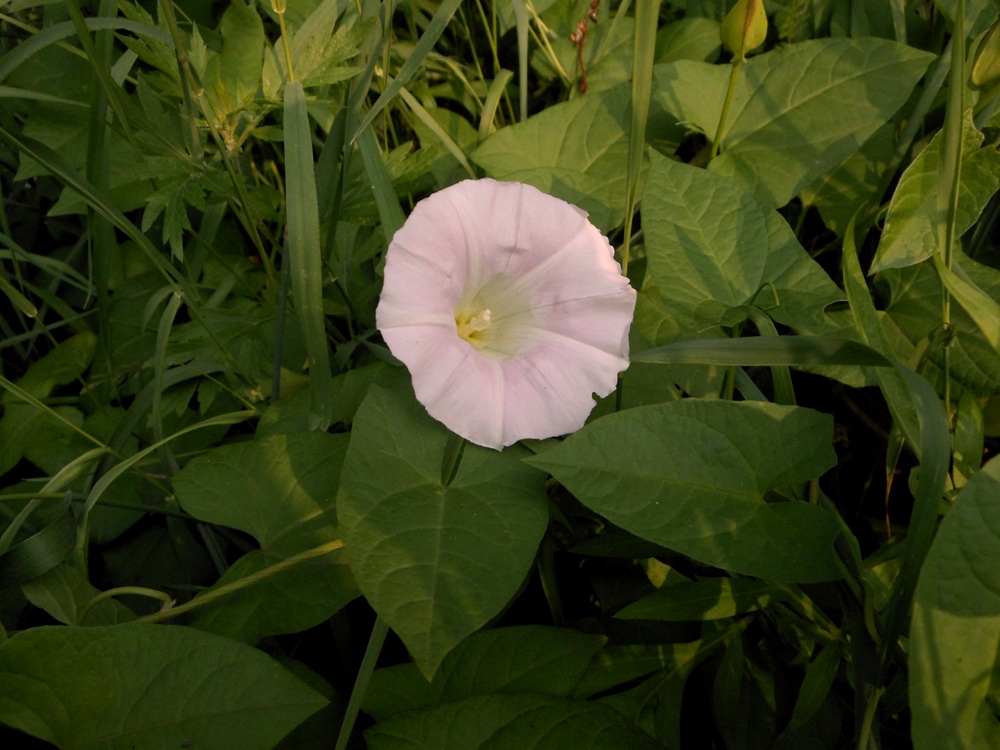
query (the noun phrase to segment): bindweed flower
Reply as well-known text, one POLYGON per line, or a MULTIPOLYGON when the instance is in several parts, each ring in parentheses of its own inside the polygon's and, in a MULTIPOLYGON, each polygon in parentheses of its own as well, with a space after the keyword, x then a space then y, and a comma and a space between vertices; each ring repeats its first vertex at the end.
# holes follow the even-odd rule
POLYGON ((482 179, 460 182, 421 201, 391 241, 386 258, 384 286, 376 313, 377 325, 391 351, 410 371, 416 396, 432 417, 471 442, 498 450, 523 438, 547 438, 580 429, 595 404, 593 394, 605 396, 615 390, 618 374, 628 366, 628 333, 637 297, 614 259, 611 246, 580 209, 525 184, 482 179))

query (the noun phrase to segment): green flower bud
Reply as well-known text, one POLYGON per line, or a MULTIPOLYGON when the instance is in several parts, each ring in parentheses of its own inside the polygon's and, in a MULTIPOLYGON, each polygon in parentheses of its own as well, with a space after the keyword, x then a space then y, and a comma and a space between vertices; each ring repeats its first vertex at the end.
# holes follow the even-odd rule
POLYGON ((276 14, 281 15, 286 12, 286 0, 271 0, 271 5, 272 9, 276 14))
POLYGON ((746 60, 746 54, 760 46, 766 38, 768 24, 762 0, 739 0, 725 17, 720 30, 720 37, 723 44, 742 60, 746 60))
POLYGON ((973 62, 971 74, 971 86, 977 89, 985 88, 1000 80, 1000 19, 994 23, 980 43, 973 62))

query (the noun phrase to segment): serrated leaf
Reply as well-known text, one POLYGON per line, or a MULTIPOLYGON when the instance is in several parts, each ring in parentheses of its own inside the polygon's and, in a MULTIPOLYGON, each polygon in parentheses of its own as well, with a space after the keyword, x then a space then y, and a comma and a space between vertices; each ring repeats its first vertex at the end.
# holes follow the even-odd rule
MULTIPOLYGON (((711 171, 736 180, 769 206, 782 207, 805 187, 852 155, 905 101, 932 59, 931 55, 895 42, 872 38, 855 39, 817 39, 794 44, 756 56, 742 65, 723 138, 723 150, 710 164, 711 171)), ((679 120, 714 139, 728 82, 729 68, 691 61, 678 61, 656 66, 656 101, 679 120)))
POLYGON ((361 590, 377 612, 403 640, 424 676, 432 676, 447 652, 498 613, 516 592, 531 564, 548 518, 543 474, 520 462, 527 450, 517 446, 498 452, 466 444, 457 475, 446 487, 441 480, 442 463, 449 432, 430 417, 413 397, 373 386, 356 414, 338 498, 338 514, 352 569, 361 590))
POLYGON ((636 535, 720 568, 777 581, 813 581, 837 579, 842 575, 832 545, 840 531, 837 519, 820 508, 800 501, 765 503, 765 495, 777 487, 814 478, 836 463, 831 446, 831 418, 809 410, 757 402, 715 402, 687 400, 627 410, 595 420, 557 446, 527 461, 550 472, 586 506, 636 535))
POLYGON ((100 747, 104 750, 170 750, 180 747, 210 747, 219 750, 268 750, 299 723, 327 702, 262 652, 224 638, 183 627, 129 624, 97 628, 39 627, 24 631, 0 644, 0 718, 2 722, 68 750, 100 747))
POLYGON ((729 309, 752 305, 765 309, 774 320, 795 327, 808 327, 822 320, 824 307, 844 296, 820 266, 808 256, 783 218, 726 178, 653 154, 642 205, 649 273, 667 309, 675 316, 678 330, 693 333, 718 326, 729 309))
POLYGON ((223 117, 233 114, 250 102, 260 88, 265 36, 262 22, 254 3, 246 4, 240 0, 229 4, 221 20, 222 51, 217 55, 209 57, 203 77, 206 94, 217 113, 223 117))
POLYGON ((925 561, 916 590, 910 636, 910 705, 912 713, 912 734, 916 750, 939 750, 943 748, 988 748, 1000 745, 1000 726, 996 711, 996 680, 1000 634, 1000 508, 996 501, 1000 488, 1000 461, 994 459, 968 480, 942 524, 925 561))
MULTIPOLYGON (((941 251, 938 247, 938 226, 946 217, 939 216, 937 207, 939 163, 943 141, 941 130, 905 170, 891 198, 883 234, 869 273, 916 264, 941 251)), ((955 222, 955 236, 960 237, 972 226, 1000 185, 1000 151, 991 146, 980 148, 984 136, 974 126, 971 109, 966 112, 962 134, 962 154, 961 177, 955 222)))
POLYGON ((552 106, 524 122, 505 127, 489 138, 472 154, 472 160, 483 168, 488 175, 497 179, 525 182, 580 207, 589 213, 591 221, 605 233, 624 220, 626 174, 628 154, 628 117, 630 97, 630 84, 622 84, 612 88, 552 106))

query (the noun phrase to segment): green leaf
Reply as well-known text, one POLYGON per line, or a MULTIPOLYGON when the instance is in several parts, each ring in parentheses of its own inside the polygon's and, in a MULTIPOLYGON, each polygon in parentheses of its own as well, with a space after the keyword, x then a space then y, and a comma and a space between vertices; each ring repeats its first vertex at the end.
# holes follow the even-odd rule
POLYGON ((1000 726, 996 710, 996 686, 1000 637, 1000 508, 995 501, 1000 491, 1000 461, 994 459, 969 479, 944 520, 924 564, 916 590, 910 636, 910 703, 912 714, 912 734, 916 750, 938 750, 942 748, 988 748, 1000 745, 1000 726))
POLYGON ((185 747, 203 747, 221 750, 268 750, 299 723, 327 702, 265 654, 221 637, 182 627, 127 624, 97 628, 39 627, 24 631, 0 644, 0 721, 67 750, 99 747, 108 750, 164 750, 185 747))
MULTIPOLYGON (((711 171, 736 180, 770 207, 782 206, 819 177, 851 156, 905 101, 932 59, 930 54, 893 42, 872 38, 855 39, 817 39, 794 44, 749 59, 742 67, 724 136, 725 149, 710 164, 711 171)), ((680 121, 714 138, 728 82, 729 68, 691 61, 679 61, 657 66, 657 101, 680 121)))
POLYGON ((882 197, 875 194, 882 186, 882 178, 888 166, 895 145, 895 129, 891 122, 880 128, 854 153, 833 170, 828 172, 800 192, 800 196, 805 204, 815 206, 820 213, 827 227, 839 236, 843 235, 851 218, 859 208, 882 197))
MULTIPOLYGON (((890 298, 885 311, 915 346, 926 337, 933 339, 935 331, 940 328, 942 287, 940 277, 933 264, 925 264, 899 269, 888 269, 881 277, 888 282, 890 298)), ((1000 355, 982 333, 974 319, 960 305, 952 304, 951 313, 955 334, 950 343, 950 374, 953 382, 957 382, 982 396, 1000 393, 1000 355)), ((1000 300, 1000 271, 978 263, 960 253, 955 254, 953 275, 962 274, 989 298, 983 301, 971 286, 968 290, 969 304, 991 301, 995 304, 1000 300)), ((943 351, 939 343, 929 349, 929 363, 924 374, 940 391, 943 386, 943 351)), ((984 305, 984 313, 988 315, 992 306, 984 305)))
POLYGON ((312 142, 312 134, 303 86, 300 81, 288 81, 284 90, 285 163, 287 228, 287 260, 291 265, 292 292, 307 349, 312 401, 311 429, 325 429, 329 426, 331 405, 326 401, 331 375, 328 343, 326 338, 323 303, 323 282, 324 276, 312 142))
POLYGON ((625 214, 630 100, 631 84, 622 84, 609 89, 551 106, 524 122, 503 128, 487 140, 473 154, 471 159, 495 179, 525 182, 584 209, 597 227, 606 232, 622 223, 625 214))
POLYGON ((456 476, 446 487, 441 481, 442 463, 450 433, 429 417, 415 399, 373 385, 355 418, 338 498, 338 513, 352 571, 362 591, 375 610, 403 640, 424 676, 432 676, 442 660, 460 641, 495 616, 515 594, 531 564, 548 519, 543 474, 520 462, 527 450, 516 446, 497 452, 467 444, 456 476))
POLYGON ((824 307, 844 296, 820 266, 808 256, 783 218, 726 178, 653 154, 642 204, 642 215, 649 271, 666 308, 680 321, 680 330, 689 334, 719 325, 730 309, 753 305, 763 309, 776 321, 793 327, 815 325, 822 321, 824 307))
MULTIPOLYGON (((32 364, 22 378, 17 381, 17 385, 36 398, 44 398, 50 395, 55 386, 69 383, 82 375, 86 370, 93 358, 97 343, 97 336, 89 331, 84 331, 62 342, 46 355, 32 364)), ((4 401, 9 404, 15 401, 8 396, 4 401)))
POLYGON ((666 63, 678 60, 710 61, 717 58, 721 45, 719 34, 720 26, 718 22, 702 17, 688 17, 665 25, 657 31, 655 61, 659 63, 666 63))
POLYGON ((258 540, 262 550, 246 554, 212 587, 198 596, 208 597, 211 602, 197 608, 194 625, 252 642, 264 635, 301 631, 326 619, 359 594, 341 553, 335 551, 260 575, 263 570, 293 556, 337 540, 335 497, 347 445, 347 436, 304 432, 259 437, 250 441, 217 448, 193 460, 174 477, 174 488, 181 507, 201 520, 245 531, 258 540), (211 600, 219 591, 238 585, 241 595, 211 600))
MULTIPOLYGON (((943 251, 938 245, 938 225, 946 219, 938 214, 938 167, 944 140, 941 130, 905 170, 893 194, 886 217, 884 230, 870 273, 913 265, 943 251)), ((976 128, 972 119, 972 110, 967 110, 962 135, 962 153, 961 174, 954 235, 959 238, 976 221, 1000 184, 1000 151, 992 147, 980 148, 984 137, 976 128)))
POLYGON ((273 553, 294 552, 337 538, 335 498, 342 465, 347 446, 347 436, 322 433, 295 433, 269 436, 217 448, 193 460, 173 478, 174 490, 183 509, 200 520, 241 530, 251 534, 265 551, 273 553))
MULTIPOLYGON (((62 564, 22 585, 22 592, 29 601, 63 624, 74 624, 77 619, 78 610, 100 593, 74 566, 62 564)), ((134 614, 119 602, 113 599, 107 599, 92 607, 87 615, 86 620, 87 625, 112 625, 134 619, 134 614)))
POLYGON ((263 25, 254 3, 246 4, 241 0, 236 0, 229 5, 221 19, 222 52, 209 58, 203 78, 206 95, 214 108, 222 117, 234 114, 252 100, 261 86, 261 74, 264 57, 264 34, 263 25))
POLYGON ((364 710, 380 721, 395 713, 451 702, 478 695, 529 693, 569 697, 606 641, 603 636, 586 634, 571 630, 539 626, 517 626, 487 631, 471 635, 446 656, 432 680, 426 681, 412 663, 375 671, 365 698, 364 710))
POLYGON ((660 744, 617 711, 594 702, 531 694, 475 696, 425 711, 403 713, 381 722, 364 734, 371 750, 395 750, 402 747, 425 748, 462 748, 466 750, 522 750, 559 750, 582 747, 592 750, 652 750, 661 748, 660 744))
POLYGON ((765 608, 773 601, 780 601, 788 597, 783 588, 765 581, 736 578, 706 578, 698 581, 688 581, 662 587, 616 613, 615 617, 625 619, 677 621, 703 621, 733 617, 746 612, 765 608))
POLYGON ((814 581, 838 579, 841 573, 832 544, 840 532, 837 519, 819 507, 798 501, 765 503, 765 495, 780 487, 814 478, 836 463, 831 444, 831 418, 809 410, 757 402, 712 402, 691 399, 639 408, 604 416, 528 462, 550 472, 585 505, 633 534, 723 569, 778 581, 814 581))

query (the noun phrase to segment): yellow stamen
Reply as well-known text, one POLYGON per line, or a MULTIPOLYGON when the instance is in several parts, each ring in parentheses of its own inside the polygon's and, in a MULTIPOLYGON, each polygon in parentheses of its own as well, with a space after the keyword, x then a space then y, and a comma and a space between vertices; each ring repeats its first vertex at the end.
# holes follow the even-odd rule
POLYGON ((475 343, 474 339, 480 333, 490 326, 492 314, 488 308, 473 314, 464 314, 456 316, 457 331, 459 336, 463 339, 471 343, 475 343))

